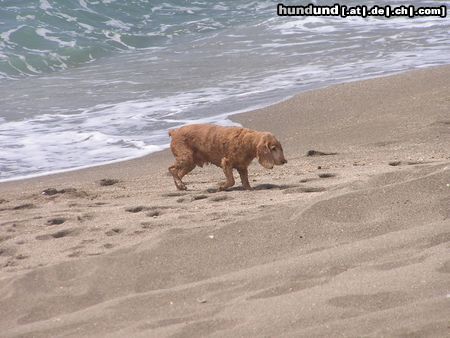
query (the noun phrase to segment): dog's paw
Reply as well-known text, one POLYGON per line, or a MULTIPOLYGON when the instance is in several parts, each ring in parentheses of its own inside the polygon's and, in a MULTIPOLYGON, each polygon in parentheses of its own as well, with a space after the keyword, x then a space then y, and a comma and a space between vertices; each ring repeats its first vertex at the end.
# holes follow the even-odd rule
POLYGON ((222 182, 224 183, 220 183, 218 189, 220 191, 224 191, 230 187, 226 182, 222 182))
POLYGON ((182 191, 186 191, 187 189, 186 185, 182 183, 181 184, 177 184, 176 186, 178 190, 182 191))

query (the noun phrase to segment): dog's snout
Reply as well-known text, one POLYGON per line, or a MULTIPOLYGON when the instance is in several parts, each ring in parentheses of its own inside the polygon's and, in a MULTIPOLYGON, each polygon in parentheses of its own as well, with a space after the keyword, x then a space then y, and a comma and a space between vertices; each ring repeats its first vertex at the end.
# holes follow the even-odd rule
POLYGON ((286 159, 283 159, 282 163, 285 164, 288 162, 286 159))

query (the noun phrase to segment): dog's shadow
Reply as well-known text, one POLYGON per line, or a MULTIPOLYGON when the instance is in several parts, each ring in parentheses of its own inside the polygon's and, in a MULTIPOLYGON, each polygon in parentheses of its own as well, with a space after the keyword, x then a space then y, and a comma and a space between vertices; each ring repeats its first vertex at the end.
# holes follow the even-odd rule
MULTIPOLYGON (((284 190, 286 189, 298 187, 300 185, 288 184, 281 184, 281 185, 266 183, 268 184, 261 184, 253 186, 253 190, 257 191, 262 190, 284 190)), ((230 188, 224 190, 229 192, 234 191, 245 191, 243 187, 241 186, 238 186, 230 188)), ((217 188, 210 188, 206 190, 209 193, 214 193, 219 192, 221 191, 217 188)))

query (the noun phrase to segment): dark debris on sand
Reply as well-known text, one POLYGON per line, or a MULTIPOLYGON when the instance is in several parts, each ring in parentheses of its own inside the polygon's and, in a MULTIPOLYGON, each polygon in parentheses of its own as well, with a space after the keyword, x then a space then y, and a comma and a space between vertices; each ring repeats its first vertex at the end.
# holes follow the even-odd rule
POLYGON ((307 156, 311 157, 314 156, 322 156, 337 155, 337 152, 325 152, 314 150, 309 150, 306 155, 307 156))

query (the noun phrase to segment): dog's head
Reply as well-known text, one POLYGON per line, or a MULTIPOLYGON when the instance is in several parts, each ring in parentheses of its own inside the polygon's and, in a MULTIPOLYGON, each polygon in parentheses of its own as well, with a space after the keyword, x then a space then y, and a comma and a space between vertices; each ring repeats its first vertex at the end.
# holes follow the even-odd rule
POLYGON ((261 137, 257 145, 257 157, 260 164, 264 167, 268 169, 272 169, 274 165, 282 165, 288 162, 287 161, 284 156, 282 147, 279 141, 270 133, 264 133, 261 137))

